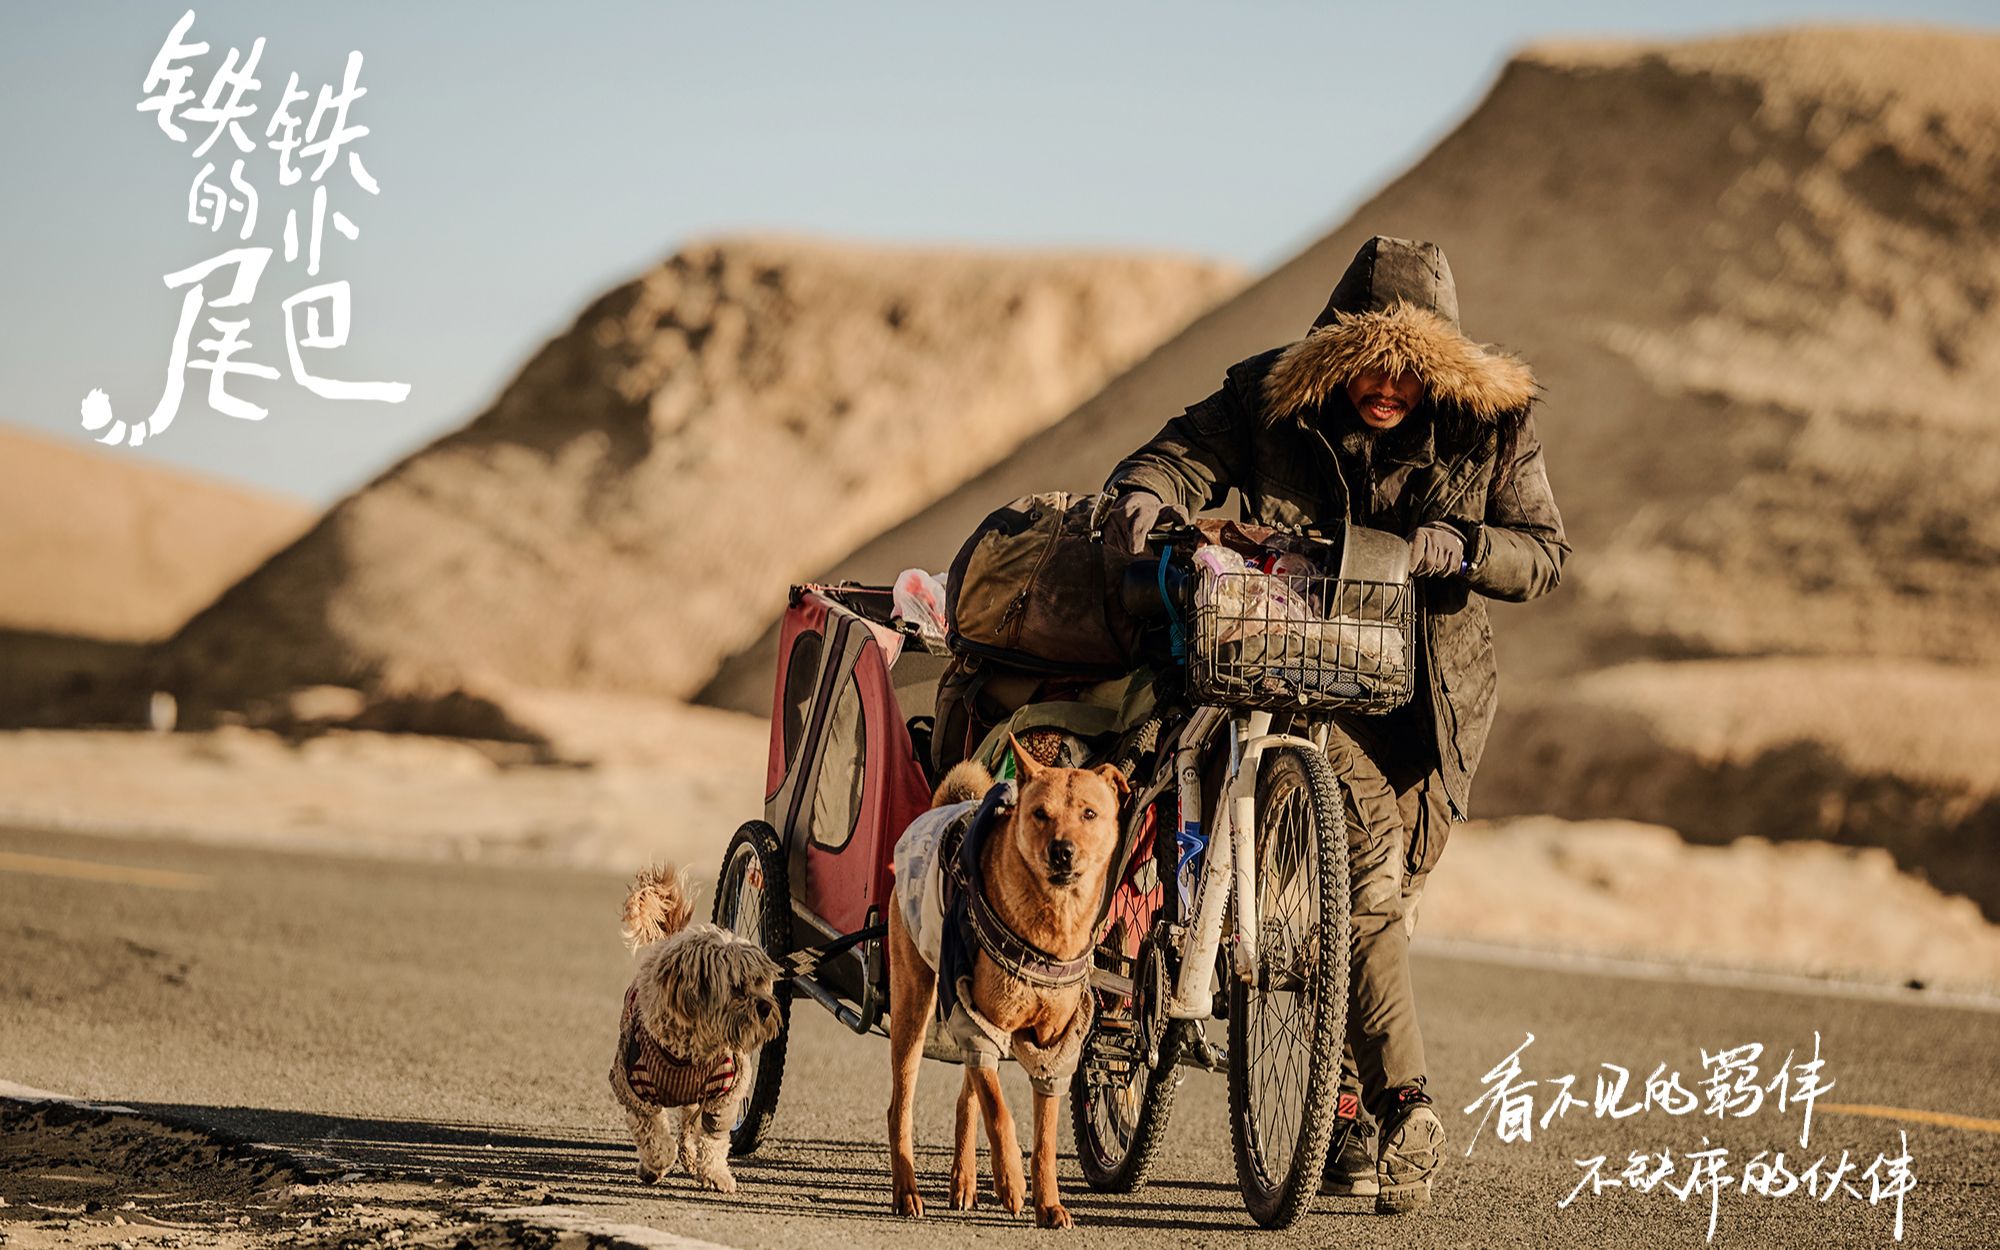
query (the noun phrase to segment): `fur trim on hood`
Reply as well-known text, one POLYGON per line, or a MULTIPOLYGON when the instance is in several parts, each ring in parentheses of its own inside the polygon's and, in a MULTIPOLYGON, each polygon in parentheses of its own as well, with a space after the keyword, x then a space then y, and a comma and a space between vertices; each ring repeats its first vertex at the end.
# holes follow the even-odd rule
POLYGON ((1470 341, 1443 316, 1402 301, 1384 311, 1342 313, 1283 350, 1264 379, 1263 390, 1269 419, 1279 419, 1315 407, 1339 391, 1355 376, 1365 371, 1412 372, 1425 381, 1427 402, 1456 409, 1486 423, 1527 408, 1538 392, 1530 366, 1514 355, 1470 341))

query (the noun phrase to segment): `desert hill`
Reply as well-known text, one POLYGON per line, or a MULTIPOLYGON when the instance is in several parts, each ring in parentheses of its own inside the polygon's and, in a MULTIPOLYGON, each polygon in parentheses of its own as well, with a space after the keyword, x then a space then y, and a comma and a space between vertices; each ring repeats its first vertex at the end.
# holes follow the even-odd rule
POLYGON ((112 455, 82 440, 57 441, 17 427, 0 426, 0 632, 117 642, 143 642, 166 636, 264 557, 303 530, 313 514, 304 506, 122 455, 112 455))
POLYGON ((1031 489, 1094 489, 1119 457, 1216 385, 1230 362, 1302 335, 1356 247, 1374 232, 1435 240, 1453 260, 1467 332, 1525 353, 1547 388, 1539 420, 1556 489, 1578 549, 1567 594, 1521 613, 1563 615, 1561 631, 1510 629, 1510 660, 1548 672, 1573 667, 1579 645, 1594 659, 1657 654, 1915 654, 1943 661, 1999 660, 2000 510, 1993 507, 2000 460, 2000 162, 2000 36, 1888 29, 1806 30, 1663 46, 1551 46, 1517 56, 1472 117, 1338 229, 1198 322, 1013 457, 828 567, 839 574, 878 579, 913 564, 938 565, 991 506, 1031 489))
MULTIPOLYGON (((1481 783, 1480 809, 1701 821, 1700 802, 1645 803, 1647 760, 1683 781, 1718 781, 1714 760, 1684 756, 1670 727, 1581 790, 1605 711, 1623 686, 1566 694, 1574 675, 1631 661, 1713 659, 1689 698, 1819 680, 1823 670, 1779 658, 1866 661, 1866 679, 1842 683, 1855 725, 1829 728, 1825 701, 1777 701, 1806 711, 1725 755, 1750 765, 1795 740, 1843 768, 1868 749, 1870 720, 1919 718, 1930 694, 1967 666, 2000 663, 2000 296, 2000 36, 1933 30, 1856 28, 1799 30, 1665 45, 1548 45, 1515 57, 1471 117, 1325 238, 1195 324, 1012 457, 827 568, 834 575, 884 579, 908 564, 939 568, 980 515, 1030 489, 1095 489, 1116 459, 1215 386, 1230 362, 1301 335, 1359 243, 1375 232, 1436 240, 1453 260, 1467 332, 1524 353, 1547 388, 1539 424, 1576 554, 1557 596, 1496 613, 1506 709, 1529 703, 1575 747, 1556 777, 1502 724, 1481 783)), ((2000 833, 1988 782, 1953 782, 1922 810, 1938 824, 1898 834, 1900 846, 1949 844, 1957 866, 2000 833)), ((1778 830, 1871 841, 1885 818, 1847 779, 1815 790, 1814 811, 1778 830)), ((704 697, 738 708, 768 700, 768 655, 755 650, 729 664, 704 697)), ((1882 739, 1860 768, 1869 777, 1923 771, 1901 738, 1882 739)), ((2000 915, 2000 873, 1976 891, 2000 915)), ((1719 807, 1706 817, 1731 833, 1745 822, 1719 807)), ((1661 704, 1619 704, 1621 723, 1661 704)))
POLYGON ((158 680, 196 706, 231 706, 320 682, 394 693, 514 686, 682 697, 700 688, 722 657, 747 644, 782 603, 785 589, 1009 452, 1239 284, 1227 268, 1184 259, 875 248, 767 238, 694 245, 599 298, 529 361, 486 413, 387 471, 187 625, 166 648, 158 680))

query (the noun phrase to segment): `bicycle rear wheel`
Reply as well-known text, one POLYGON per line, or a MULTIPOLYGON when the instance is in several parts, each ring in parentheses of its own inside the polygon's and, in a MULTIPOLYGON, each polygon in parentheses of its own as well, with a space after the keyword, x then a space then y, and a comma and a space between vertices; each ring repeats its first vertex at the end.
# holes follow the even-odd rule
MULTIPOLYGON (((1089 1187, 1102 1192, 1130 1193, 1143 1185, 1164 1135, 1179 1079, 1177 1068, 1191 1023, 1166 1019, 1160 1009, 1169 985, 1159 936, 1148 935, 1134 957, 1115 960, 1113 970, 1135 980, 1134 994, 1125 996, 1096 989, 1096 1012, 1070 1092, 1072 1124, 1080 1168, 1089 1187)), ((1123 942, 1123 933, 1114 926, 1113 937, 1123 942)))
MULTIPOLYGON (((1172 823, 1170 801, 1130 816, 1134 863, 1113 894, 1107 910, 1108 926, 1094 953, 1095 968, 1129 984, 1129 992, 1094 985, 1095 1010, 1078 1071, 1070 1084, 1069 1103, 1079 1165, 1088 1185, 1101 1192, 1128 1193, 1142 1186, 1164 1135, 1179 1078, 1177 1066, 1189 1023, 1166 1018, 1164 1009, 1172 978, 1172 958, 1162 926, 1172 865, 1162 872, 1162 855, 1173 856, 1173 842, 1161 838, 1160 830, 1172 823)), ((1151 723, 1132 737, 1131 767, 1157 742, 1158 723, 1151 723)))
POLYGON ((1229 1086, 1232 1135, 1239 1186, 1250 1214, 1263 1228, 1288 1228, 1310 1208, 1334 1128, 1348 989, 1350 925, 1344 809, 1333 771, 1319 752, 1286 746, 1265 752, 1258 778, 1256 846, 1258 964, 1250 984, 1231 975, 1229 1009, 1229 1086))

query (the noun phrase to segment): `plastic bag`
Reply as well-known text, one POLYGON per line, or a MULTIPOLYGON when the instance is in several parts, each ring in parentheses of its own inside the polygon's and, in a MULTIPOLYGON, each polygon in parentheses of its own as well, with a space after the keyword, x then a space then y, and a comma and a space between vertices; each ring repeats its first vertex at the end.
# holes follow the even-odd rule
POLYGON ((946 607, 946 591, 941 577, 916 567, 900 573, 893 586, 893 612, 895 617, 914 626, 926 645, 941 649, 945 646, 947 626, 946 607))
POLYGON ((1201 583, 1205 601, 1216 609, 1219 628, 1215 641, 1226 643, 1272 631, 1283 632, 1321 617, 1321 605, 1302 588, 1316 569, 1310 562, 1293 555, 1275 555, 1253 562, 1228 547, 1214 544, 1200 547, 1193 556, 1197 565, 1208 574, 1201 583))

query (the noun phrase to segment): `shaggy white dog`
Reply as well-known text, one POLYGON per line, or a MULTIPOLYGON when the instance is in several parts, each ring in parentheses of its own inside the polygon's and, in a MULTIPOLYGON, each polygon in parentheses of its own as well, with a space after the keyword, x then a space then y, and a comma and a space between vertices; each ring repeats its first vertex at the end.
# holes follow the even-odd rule
POLYGON ((737 1187, 728 1167, 728 1135, 739 1105, 751 1092, 740 1078, 750 1053, 777 1036, 781 1020, 774 987, 781 970, 758 945, 713 924, 693 923, 685 871, 652 867, 632 880, 625 903, 623 929, 628 946, 640 955, 638 971, 625 997, 617 1051, 610 1073, 611 1088, 626 1116, 638 1151, 640 1180, 649 1184, 661 1181, 677 1159, 701 1187, 729 1193, 737 1187), (669 1131, 668 1109, 678 1110, 678 1126, 669 1131))

